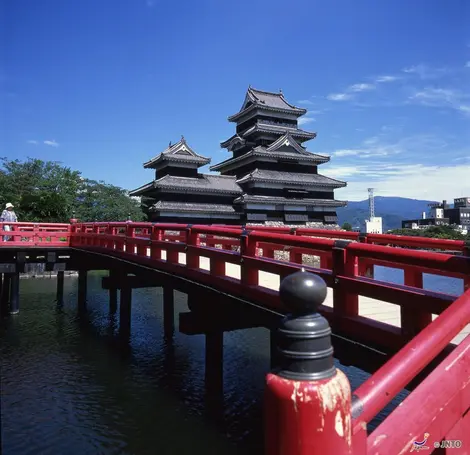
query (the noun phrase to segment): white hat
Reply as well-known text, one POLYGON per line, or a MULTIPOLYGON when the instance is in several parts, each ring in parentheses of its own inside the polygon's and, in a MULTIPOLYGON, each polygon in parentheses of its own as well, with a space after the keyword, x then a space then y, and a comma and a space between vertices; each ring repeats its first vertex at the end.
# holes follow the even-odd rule
POLYGON ((14 207, 12 203, 6 203, 6 204, 5 208, 8 209, 9 208, 13 208, 14 207))

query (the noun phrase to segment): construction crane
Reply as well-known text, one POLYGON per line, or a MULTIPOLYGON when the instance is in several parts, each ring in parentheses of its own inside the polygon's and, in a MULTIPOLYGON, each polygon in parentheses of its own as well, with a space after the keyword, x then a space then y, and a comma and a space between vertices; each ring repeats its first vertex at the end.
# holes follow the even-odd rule
POLYGON ((369 198, 369 219, 372 220, 375 216, 374 196, 374 188, 368 188, 369 198))

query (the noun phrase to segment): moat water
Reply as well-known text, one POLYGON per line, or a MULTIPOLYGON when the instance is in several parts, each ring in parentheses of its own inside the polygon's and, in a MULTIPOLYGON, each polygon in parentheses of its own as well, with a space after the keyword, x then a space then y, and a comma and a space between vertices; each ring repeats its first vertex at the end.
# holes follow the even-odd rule
MULTIPOLYGON (((225 454, 262 454, 262 396, 265 375, 269 368, 269 333, 262 328, 226 333, 224 343, 224 410, 217 418, 208 412, 204 384, 204 337, 181 335, 176 327, 173 343, 165 342, 162 330, 162 288, 133 290, 132 319, 132 333, 128 350, 117 341, 118 315, 109 314, 108 293, 101 289, 101 274, 90 274, 88 289, 88 311, 86 317, 77 315, 77 277, 67 277, 65 281, 65 300, 63 308, 57 308, 55 302, 56 279, 21 279, 21 310, 19 315, 5 319, 0 323, 1 451, 3 455, 66 455, 225 454)), ((464 291, 460 280, 437 277, 425 277, 426 288, 458 295, 464 291)), ((353 390, 370 375, 354 367, 338 366, 349 376, 353 390)), ((399 282, 403 279, 401 272, 377 267, 376 274, 377 279, 399 282)), ((185 294, 176 293, 175 312, 187 311, 185 294)), ((376 424, 407 395, 403 391, 378 418, 376 424)))

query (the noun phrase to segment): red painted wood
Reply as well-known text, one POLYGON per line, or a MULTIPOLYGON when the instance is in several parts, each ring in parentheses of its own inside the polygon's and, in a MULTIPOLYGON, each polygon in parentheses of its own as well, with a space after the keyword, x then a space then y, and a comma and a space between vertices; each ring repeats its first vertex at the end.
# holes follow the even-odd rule
POLYGON ((337 369, 337 373, 333 378, 316 381, 297 381, 285 379, 273 374, 268 374, 266 380, 266 388, 264 401, 265 411, 265 455, 352 455, 351 420, 351 392, 349 382, 343 373, 337 369))
MULTIPOLYGON (((432 322, 432 313, 423 309, 419 310, 402 305, 400 309, 401 311, 401 324, 403 335, 408 339, 410 339, 432 322)), ((423 288, 423 273, 419 271, 408 268, 404 269, 404 283, 408 286, 421 289, 423 288)))
MULTIPOLYGON (((349 316, 358 316, 359 306, 358 294, 348 292, 344 287, 338 286, 333 287, 333 308, 336 313, 349 316)), ((333 248, 332 253, 333 262, 332 267, 335 276, 355 277, 355 257, 347 253, 346 248, 333 248)))
POLYGON ((433 359, 445 348, 448 344, 470 321, 470 294, 466 293, 460 297, 435 320, 416 336, 402 349, 370 378, 359 387, 355 392, 362 402, 364 410, 354 425, 361 425, 361 422, 368 422, 385 406, 433 359))
MULTIPOLYGON (((470 377, 469 373, 470 361, 470 337, 467 337, 404 401, 402 405, 396 408, 368 438, 368 453, 380 455, 397 454, 410 450, 413 441, 422 439, 424 433, 429 433, 429 444, 425 444, 432 450, 434 442, 443 440, 448 433, 452 434, 452 430, 456 423, 461 419, 470 406, 470 377)), ((470 298, 466 302, 470 307, 470 298)))

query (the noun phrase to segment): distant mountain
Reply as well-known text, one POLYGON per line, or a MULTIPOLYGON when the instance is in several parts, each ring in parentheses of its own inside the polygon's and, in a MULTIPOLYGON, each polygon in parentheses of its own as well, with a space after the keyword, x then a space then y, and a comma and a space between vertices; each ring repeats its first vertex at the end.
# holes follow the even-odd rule
MULTIPOLYGON (((377 196, 375 199, 375 215, 383 218, 383 228, 384 232, 390 229, 394 229, 401 228, 401 221, 407 219, 414 219, 421 218, 423 211, 428 212, 429 208, 427 205, 436 201, 419 200, 397 197, 387 197, 377 196)), ((363 221, 369 217, 369 200, 362 201, 353 201, 349 202, 347 207, 337 209, 338 221, 340 226, 345 222, 349 222, 353 227, 362 227, 363 221)))

